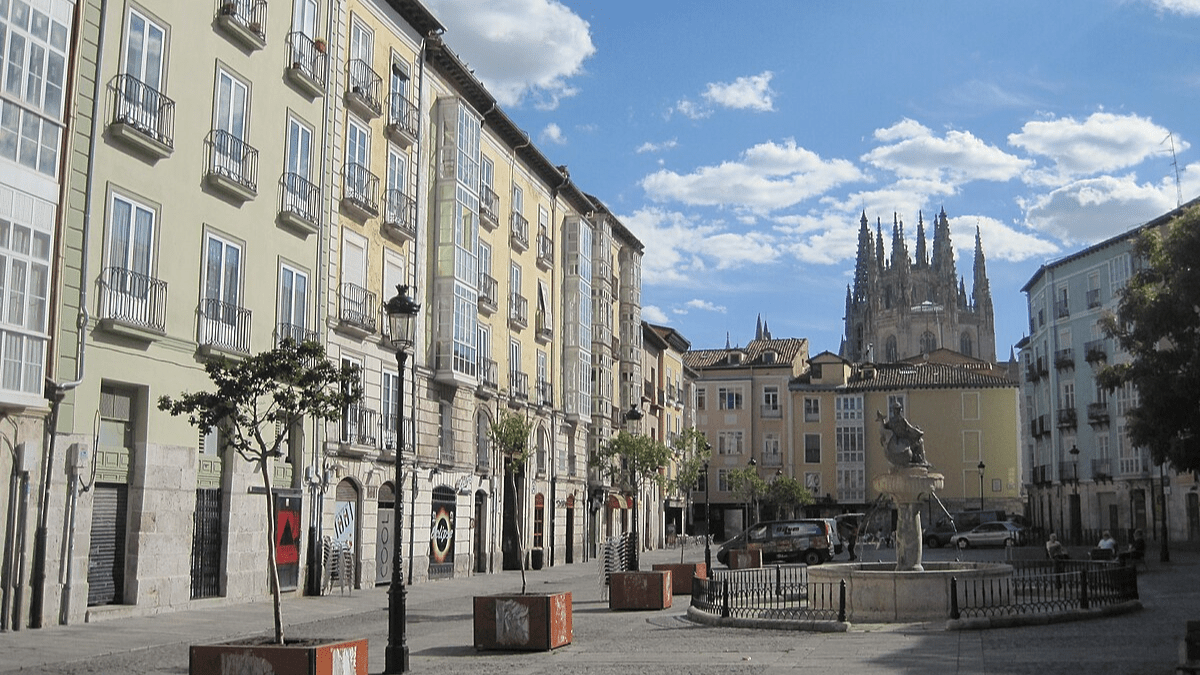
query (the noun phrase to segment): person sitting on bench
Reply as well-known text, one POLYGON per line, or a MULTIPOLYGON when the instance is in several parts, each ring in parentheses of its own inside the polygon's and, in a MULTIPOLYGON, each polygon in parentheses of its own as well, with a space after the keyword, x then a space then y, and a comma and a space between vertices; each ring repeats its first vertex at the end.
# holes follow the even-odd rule
POLYGON ((1095 560, 1114 560, 1116 556, 1117 541, 1112 538, 1110 531, 1105 530, 1096 548, 1090 552, 1090 559, 1095 560))
POLYGON ((1127 550, 1123 551, 1118 554, 1118 560, 1123 564, 1129 565, 1131 560, 1134 562, 1144 560, 1144 556, 1146 547, 1146 543, 1143 530, 1139 528, 1135 530, 1132 541, 1127 550))
POLYGON ((1056 533, 1051 533, 1048 540, 1045 545, 1048 557, 1053 560, 1059 560, 1068 559, 1069 555, 1064 545, 1059 541, 1056 533))

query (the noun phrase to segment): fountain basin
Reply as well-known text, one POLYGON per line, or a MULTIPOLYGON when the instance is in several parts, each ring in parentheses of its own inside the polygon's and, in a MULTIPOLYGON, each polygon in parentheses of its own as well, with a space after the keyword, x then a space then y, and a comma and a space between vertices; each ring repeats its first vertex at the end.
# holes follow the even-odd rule
POLYGON ((847 563, 812 566, 808 568, 808 581, 814 583, 836 583, 844 579, 847 585, 846 612, 851 621, 870 623, 897 623, 946 620, 950 617, 950 581, 953 576, 959 579, 1009 579, 1012 574, 1013 566, 1001 563, 952 562, 925 562, 922 571, 897 571, 894 563, 847 563))

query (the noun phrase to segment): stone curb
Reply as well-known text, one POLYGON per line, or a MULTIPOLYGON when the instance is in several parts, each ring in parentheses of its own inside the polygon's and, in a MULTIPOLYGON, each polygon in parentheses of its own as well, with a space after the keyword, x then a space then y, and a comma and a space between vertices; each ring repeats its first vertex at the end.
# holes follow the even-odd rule
POLYGON ((848 632, 852 625, 848 622, 811 620, 763 619, 725 617, 715 616, 689 606, 687 613, 687 618, 697 623, 713 626, 743 628, 789 630, 828 633, 835 633, 848 632))
POLYGON ((1124 614, 1142 610, 1143 606, 1139 599, 1095 609, 1084 610, 1080 609, 1049 613, 996 617, 986 617, 952 620, 946 620, 945 630, 981 630, 1012 627, 1044 625, 1077 621, 1083 621, 1124 614))

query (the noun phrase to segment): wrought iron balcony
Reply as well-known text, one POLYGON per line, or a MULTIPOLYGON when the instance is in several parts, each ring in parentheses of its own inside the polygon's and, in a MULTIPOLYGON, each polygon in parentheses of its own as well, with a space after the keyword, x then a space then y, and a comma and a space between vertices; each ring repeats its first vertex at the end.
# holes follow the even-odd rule
POLYGON ((553 386, 551 382, 543 379, 539 379, 536 384, 537 396, 537 403, 541 406, 551 406, 553 403, 553 386))
POLYGON ((1070 314, 1069 304, 1067 300, 1059 300, 1055 302, 1056 318, 1068 318, 1070 314))
POLYGON ((1092 474, 1093 479, 1099 481, 1111 480, 1113 476, 1112 463, 1111 458, 1101 458, 1091 460, 1092 474))
POLYGON ((529 392, 529 379, 528 374, 515 370, 509 371, 509 387, 511 396, 516 399, 523 400, 528 400, 529 392))
POLYGON ((553 336, 553 327, 545 312, 539 309, 535 313, 535 339, 542 342, 547 342, 551 340, 553 336))
POLYGON ((207 137, 205 142, 208 158, 208 179, 210 183, 242 201, 252 199, 257 193, 257 179, 258 151, 240 138, 224 130, 214 128, 207 137))
POLYGON ((339 320, 342 325, 362 332, 367 334, 374 333, 376 329, 376 309, 378 305, 375 293, 348 281, 341 284, 340 296, 339 320))
POLYGON ((385 232, 402 241, 410 241, 415 240, 417 233, 416 201, 399 190, 392 189, 385 192, 382 225, 385 232))
POLYGON ((519 251, 523 251, 527 250, 529 245, 528 232, 528 222, 526 218, 519 213, 513 212, 510 219, 511 229, 511 235, 510 240, 513 247, 519 251))
POLYGON ((364 446, 379 447, 380 417, 378 412, 358 404, 352 404, 345 410, 341 424, 341 442, 346 444, 364 446))
POLYGON ((1058 428, 1074 428, 1077 424, 1077 414, 1075 408, 1061 408, 1057 410, 1056 418, 1058 428))
POLYGON ((1084 346, 1085 354, 1085 360, 1090 363, 1102 362, 1107 360, 1107 351, 1106 342, 1103 338, 1086 342, 1084 346))
POLYGON ((1074 357, 1073 348, 1066 348, 1055 351, 1054 359, 1055 367, 1060 370, 1070 368, 1074 368, 1074 357))
POLYGON ((488 185, 483 185, 481 189, 479 209, 480 222, 486 229, 491 230, 495 229, 498 225, 498 209, 499 201, 498 196, 488 185))
POLYGON ((286 173, 281 176, 279 183, 280 195, 279 213, 281 220, 306 233, 314 233, 318 230, 320 219, 320 188, 299 174, 286 173))
POLYGON ((1090 309, 1096 308, 1101 305, 1100 294, 1100 289, 1089 289, 1086 293, 1086 297, 1087 307, 1090 309))
POLYGON ((198 341, 202 348, 240 354, 250 354, 251 310, 215 299, 207 298, 201 301, 199 311, 199 332, 198 341))
POLYGON ((519 330, 527 327, 528 323, 528 303, 526 298, 516 293, 511 293, 509 300, 509 324, 514 328, 519 330))
POLYGON ((165 333, 165 310, 167 283, 161 280, 120 267, 111 267, 104 270, 101 280, 101 319, 111 327, 119 325, 160 334, 165 333))
POLYGON ((782 418, 782 408, 777 404, 761 404, 761 417, 766 418, 782 418))
POLYGON ((479 371, 480 387, 494 391, 498 389, 498 365, 495 360, 487 358, 481 358, 479 361, 479 371))
POLYGON ((485 273, 479 272, 479 286, 478 305, 479 311, 488 314, 494 313, 498 309, 497 288, 497 283, 496 279, 485 273))
POLYGON ((360 59, 354 59, 348 63, 348 87, 345 98, 347 106, 368 120, 374 119, 382 114, 381 92, 382 84, 382 79, 370 66, 367 62, 360 59))
POLYGON ((1108 424, 1110 420, 1110 415, 1107 402, 1097 402, 1088 404, 1087 412, 1089 424, 1096 425, 1108 424))
POLYGON ((388 118, 385 133, 403 149, 407 149, 415 143, 418 137, 419 129, 419 117, 417 107, 405 97, 397 94, 390 94, 388 98, 388 118))
POLYGON ((267 16, 267 0, 225 0, 219 4, 217 20, 218 25, 229 35, 248 48, 254 50, 264 48, 266 40, 265 20, 267 16))
POLYGON ((378 193, 379 189, 379 178, 366 167, 356 163, 345 164, 343 175, 343 189, 342 206, 360 218, 375 217, 379 215, 378 193))
POLYGON ((537 265, 543 269, 549 269, 553 266, 554 254, 554 250, 553 239, 543 233, 539 233, 537 237, 537 265))
POLYGON ((109 132, 147 154, 160 159, 170 156, 173 151, 173 141, 175 102, 163 94, 130 75, 115 76, 108 87, 113 105, 109 132))
POLYGON ((323 96, 326 88, 327 68, 328 59, 323 41, 315 41, 303 32, 290 32, 287 37, 288 59, 288 77, 307 94, 314 97, 323 96))

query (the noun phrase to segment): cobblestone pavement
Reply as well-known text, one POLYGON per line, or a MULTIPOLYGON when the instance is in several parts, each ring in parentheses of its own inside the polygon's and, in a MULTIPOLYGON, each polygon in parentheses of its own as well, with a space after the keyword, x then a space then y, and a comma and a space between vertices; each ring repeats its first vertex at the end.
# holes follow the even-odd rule
MULTIPOLYGON (((1152 545, 1148 572, 1139 579, 1143 611, 1090 621, 976 631, 945 631, 942 624, 855 624, 848 633, 806 633, 778 630, 732 629, 696 625, 685 618, 687 599, 678 595, 672 608, 655 612, 611 612, 602 598, 595 563, 564 565, 528 573, 529 590, 571 590, 574 603, 574 642, 549 653, 476 652, 472 646, 471 599, 474 595, 520 591, 520 573, 508 572, 420 584, 410 588, 408 596, 408 634, 412 673, 494 673, 599 675, 653 672, 660 675, 726 673, 980 673, 1045 675, 1082 672, 1166 675, 1173 672, 1186 619, 1200 619, 1200 550, 1173 550, 1170 563, 1160 563, 1152 545)), ((158 615, 0 634, 0 673, 187 673, 187 645, 260 633, 271 626, 269 603, 207 607, 158 615)), ((284 602, 288 636, 368 637, 370 646, 369 672, 382 672, 387 638, 387 590, 374 588, 316 598, 294 598, 284 602)), ((641 564, 679 561, 679 550, 644 552, 641 564)), ((970 550, 966 559, 1001 559, 1003 552, 970 550)), ((867 549, 864 559, 889 559, 891 551, 867 549)), ((703 560, 702 547, 684 550, 687 561, 703 560)), ((944 549, 926 552, 929 559, 944 559, 954 554, 944 549)))

